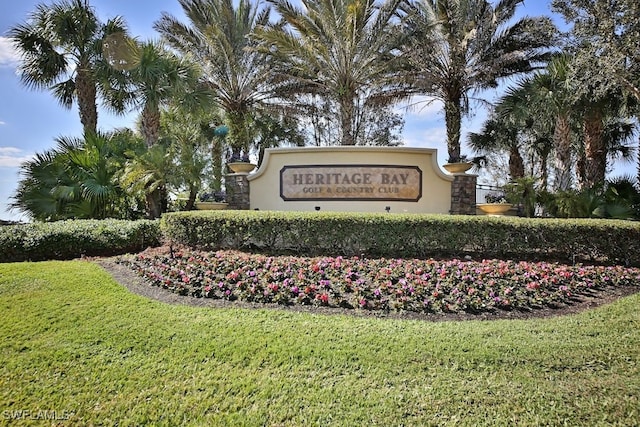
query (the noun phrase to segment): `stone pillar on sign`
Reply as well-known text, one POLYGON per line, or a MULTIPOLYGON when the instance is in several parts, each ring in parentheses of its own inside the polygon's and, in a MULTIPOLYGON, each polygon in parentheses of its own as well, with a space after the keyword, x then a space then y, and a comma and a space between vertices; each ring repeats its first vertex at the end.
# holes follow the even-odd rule
POLYGON ((453 174, 454 180, 451 186, 451 203, 450 214, 461 215, 476 215, 476 195, 477 175, 461 173, 453 174))
POLYGON ((250 188, 248 178, 248 173, 231 173, 225 175, 225 182, 226 196, 228 205, 228 209, 243 210, 250 210, 250 188))

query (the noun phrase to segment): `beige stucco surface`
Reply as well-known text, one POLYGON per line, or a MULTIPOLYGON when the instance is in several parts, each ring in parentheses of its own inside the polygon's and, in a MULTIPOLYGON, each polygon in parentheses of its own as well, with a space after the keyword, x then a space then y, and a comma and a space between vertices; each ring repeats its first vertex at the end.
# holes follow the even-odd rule
POLYGON ((437 154, 435 149, 402 147, 304 147, 300 148, 276 148, 266 150, 264 161, 258 170, 248 176, 250 187, 250 208, 262 210, 295 211, 315 211, 317 206, 323 211, 364 212, 384 212, 388 206, 391 213, 449 213, 453 177, 440 169, 436 162, 437 154), (414 197, 416 193, 405 187, 415 185, 416 169, 421 173, 421 195, 417 201, 398 201, 395 197, 414 197), (372 200, 341 200, 337 194, 346 191, 353 192, 354 197, 367 198, 372 200), (297 200, 306 195, 313 200, 297 200), (292 178, 292 171, 302 171, 292 178), (381 179, 380 172, 387 173, 381 179), (344 176, 338 175, 345 170, 344 176), (281 188, 281 176, 284 180, 281 188), (390 200, 378 200, 385 197, 390 200))

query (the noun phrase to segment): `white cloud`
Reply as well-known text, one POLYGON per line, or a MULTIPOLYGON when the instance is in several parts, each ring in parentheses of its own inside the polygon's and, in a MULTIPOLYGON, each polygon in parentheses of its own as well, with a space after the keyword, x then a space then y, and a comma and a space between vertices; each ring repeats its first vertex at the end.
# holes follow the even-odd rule
POLYGON ((431 127, 424 129, 418 129, 404 133, 405 146, 416 147, 420 147, 435 148, 446 147, 446 130, 444 126, 440 127, 431 127))
POLYGON ((20 55, 14 47, 10 39, 6 37, 0 37, 0 67, 16 67, 18 64, 20 59, 20 55))
POLYGON ((32 159, 32 155, 25 154, 23 150, 15 147, 0 147, 0 167, 20 167, 22 163, 23 163, 32 159))
POLYGON ((6 122, 5 122, 1 120, 0 121, 0 127, 2 125, 6 125, 6 122))
POLYGON ((0 155, 5 155, 16 154, 22 152, 22 150, 18 148, 14 147, 1 147, 0 145, 0 155))

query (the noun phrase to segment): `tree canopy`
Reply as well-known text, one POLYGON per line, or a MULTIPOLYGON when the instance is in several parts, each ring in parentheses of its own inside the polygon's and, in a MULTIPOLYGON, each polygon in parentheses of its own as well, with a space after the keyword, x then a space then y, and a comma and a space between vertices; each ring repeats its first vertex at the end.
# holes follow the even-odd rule
POLYGON ((88 0, 64 0, 50 5, 38 4, 25 23, 17 25, 10 29, 8 35, 23 57, 17 70, 22 82, 30 89, 49 89, 64 108, 71 108, 74 102, 78 104, 81 123, 86 131, 97 131, 97 113, 98 73, 108 71, 102 55, 102 44, 110 34, 127 31, 123 19, 118 16, 102 24, 88 0))
POLYGON ((184 23, 165 12, 154 25, 162 40, 141 42, 130 36, 121 17, 102 22, 88 0, 60 0, 52 4, 39 4, 24 23, 12 27, 8 33, 22 57, 17 73, 29 89, 49 89, 65 109, 77 103, 84 132, 82 137, 59 137, 56 146, 26 163, 12 207, 47 221, 71 217, 131 216, 140 214, 140 201, 146 198, 148 217, 156 218, 170 206, 169 192, 186 192, 191 208, 199 191, 221 189, 224 157, 256 156, 260 162, 266 148, 283 145, 394 145, 402 143, 403 118, 397 106, 419 94, 443 102, 449 161, 461 159, 462 118, 471 112, 473 98, 484 90, 499 87, 505 90, 481 131, 470 136, 470 145, 478 154, 499 153, 508 156, 511 179, 539 173, 545 186, 552 177, 554 192, 601 185, 612 159, 634 153, 629 142, 640 114, 640 3, 636 0, 553 0, 553 6, 572 26, 562 39, 549 17, 518 17, 519 0, 303 0, 297 4, 286 0, 178 0, 187 18, 184 23), (125 151, 122 134, 98 133, 98 100, 116 112, 139 111, 139 128, 125 132, 129 142, 125 151), (512 87, 500 86, 509 77, 519 78, 512 87), (207 170, 213 181, 204 178, 207 170))
POLYGON ((411 78, 419 93, 431 96, 443 102, 446 122, 448 154, 452 162, 460 158, 460 137, 462 117, 469 112, 471 92, 496 87, 503 78, 530 72, 543 65, 549 56, 549 49, 555 41, 555 29, 549 17, 527 17, 515 19, 516 10, 522 0, 502 0, 495 5, 485 0, 419 0, 411 4, 411 12, 408 19, 408 30, 411 36, 410 59, 411 78))

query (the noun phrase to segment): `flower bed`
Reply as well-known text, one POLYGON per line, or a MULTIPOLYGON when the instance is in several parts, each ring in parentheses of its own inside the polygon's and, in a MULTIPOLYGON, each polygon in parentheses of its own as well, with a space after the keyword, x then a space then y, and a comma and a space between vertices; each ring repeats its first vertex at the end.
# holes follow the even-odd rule
POLYGON ((127 265, 153 285, 187 296, 290 305, 297 304, 386 311, 406 311, 428 313, 480 313, 498 310, 529 310, 546 307, 558 307, 569 303, 575 298, 606 287, 637 285, 640 281, 640 269, 617 266, 571 266, 553 263, 492 260, 475 261, 420 259, 370 259, 366 258, 269 256, 232 251, 205 252, 185 250, 168 255, 137 255, 131 258, 121 258, 119 262, 127 265))

